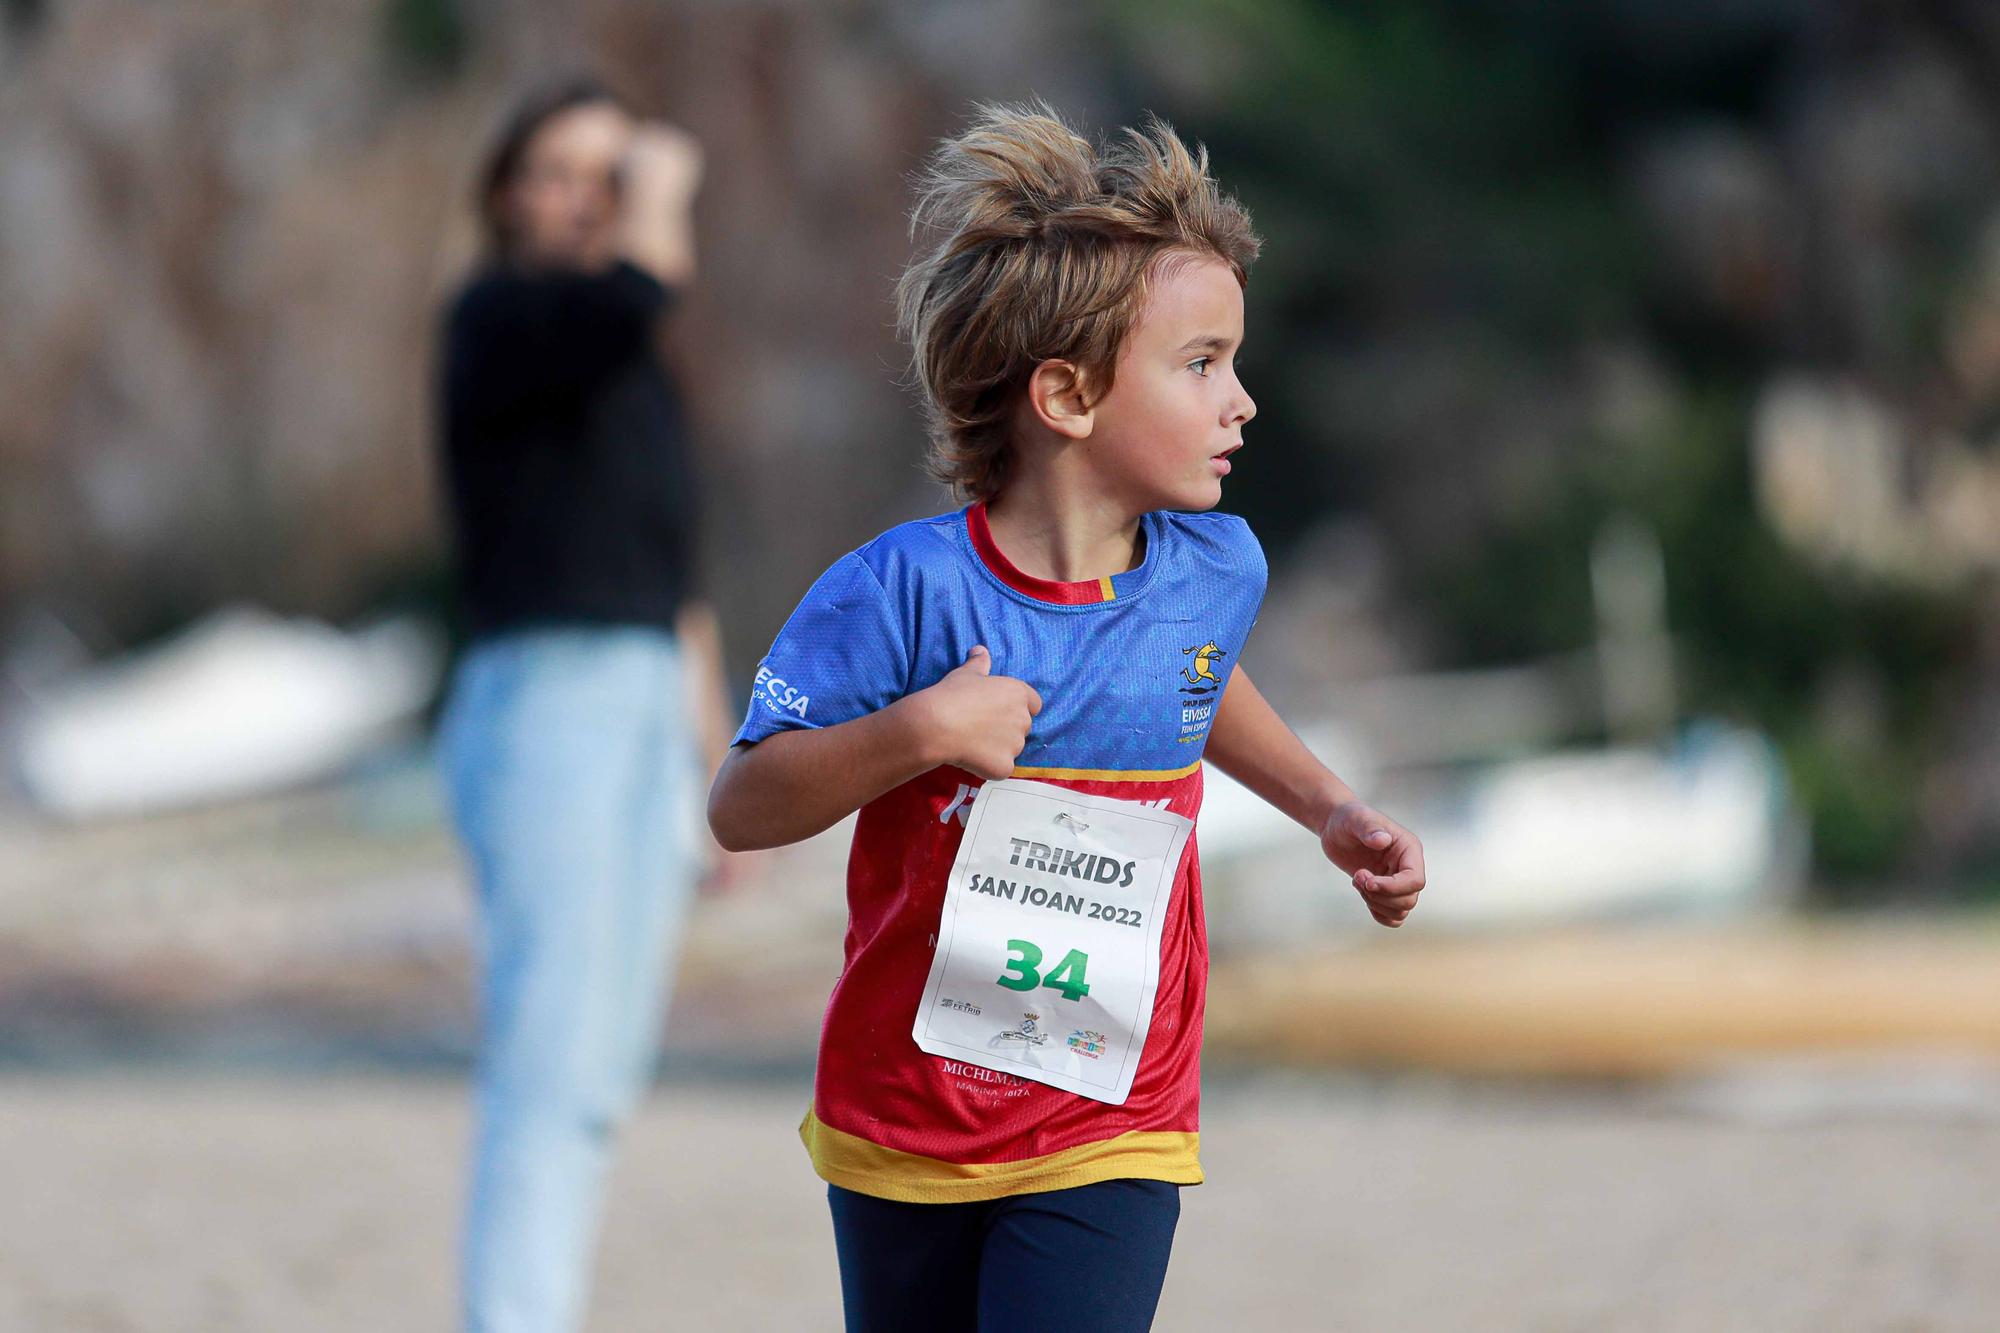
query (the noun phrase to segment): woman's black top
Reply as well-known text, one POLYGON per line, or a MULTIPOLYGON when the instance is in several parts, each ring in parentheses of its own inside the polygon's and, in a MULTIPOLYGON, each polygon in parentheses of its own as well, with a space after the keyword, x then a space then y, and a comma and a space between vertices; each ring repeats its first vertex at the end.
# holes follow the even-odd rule
POLYGON ((691 582, 697 505, 680 400, 658 357, 654 337, 670 293, 643 270, 623 262, 604 272, 530 271, 496 265, 472 279, 451 306, 444 335, 443 416, 445 467, 458 544, 460 589, 469 629, 474 635, 534 624, 634 624, 670 627, 691 582))

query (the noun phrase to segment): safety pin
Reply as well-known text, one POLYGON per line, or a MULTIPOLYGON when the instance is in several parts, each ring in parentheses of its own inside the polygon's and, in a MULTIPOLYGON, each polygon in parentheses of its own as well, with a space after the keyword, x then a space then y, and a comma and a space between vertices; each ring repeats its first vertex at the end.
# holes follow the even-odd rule
POLYGON ((1055 822, 1067 822, 1079 832, 1087 831, 1091 825, 1077 819, 1070 813, 1066 811, 1060 811, 1054 817, 1055 822))

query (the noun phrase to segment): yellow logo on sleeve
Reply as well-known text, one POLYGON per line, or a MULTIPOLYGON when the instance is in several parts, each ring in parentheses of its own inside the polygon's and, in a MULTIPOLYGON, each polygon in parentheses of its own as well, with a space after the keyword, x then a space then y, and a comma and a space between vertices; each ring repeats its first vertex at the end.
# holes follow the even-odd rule
POLYGON ((1180 670, 1190 686, 1200 686, 1205 683, 1212 688, 1219 687, 1222 683, 1213 671, 1213 661, 1227 655, 1212 640, 1198 647, 1183 648, 1184 655, 1191 655, 1191 663, 1180 670))

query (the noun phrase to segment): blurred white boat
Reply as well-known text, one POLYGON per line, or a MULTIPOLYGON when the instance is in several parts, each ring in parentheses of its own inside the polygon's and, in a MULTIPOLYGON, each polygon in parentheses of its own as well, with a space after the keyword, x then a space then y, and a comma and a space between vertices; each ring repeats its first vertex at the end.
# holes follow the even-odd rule
POLYGON ((1692 727, 1671 751, 1625 748, 1551 754, 1495 766, 1475 776, 1453 807, 1437 811, 1425 840, 1430 883, 1442 890, 1425 896, 1424 911, 1438 924, 1481 924, 1536 920, 1553 922, 1604 916, 1722 912, 1779 904, 1803 875, 1804 833, 1791 804, 1781 761, 1769 742, 1755 733, 1713 725, 1692 727))
MULTIPOLYGON (((1429 884, 1414 925, 1469 928, 1638 916, 1752 911, 1784 902, 1802 878, 1806 844, 1779 759, 1768 741, 1754 733, 1704 723, 1690 728, 1671 750, 1632 747, 1557 752, 1482 766, 1411 810, 1395 810, 1424 840, 1429 884)), ((1256 946, 1282 945, 1372 923, 1343 874, 1324 861, 1315 840, 1210 766, 1199 832, 1212 931, 1226 943, 1256 946)), ((1339 747, 1319 743, 1313 748, 1342 775, 1339 747)), ((1374 789, 1364 762, 1348 780, 1365 794, 1374 789)))
POLYGON ((444 637, 434 626, 412 617, 389 620, 351 632, 309 619, 287 619, 256 608, 234 607, 218 612, 164 644, 70 677, 34 695, 18 730, 14 763, 28 798, 46 813, 74 820, 143 813, 254 795, 324 778, 414 725, 438 688, 445 655, 444 637))

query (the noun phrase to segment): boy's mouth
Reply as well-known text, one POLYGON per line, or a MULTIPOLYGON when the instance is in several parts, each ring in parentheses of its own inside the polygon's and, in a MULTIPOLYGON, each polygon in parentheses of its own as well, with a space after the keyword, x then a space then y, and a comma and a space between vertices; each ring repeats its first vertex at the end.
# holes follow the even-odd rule
POLYGON ((1227 475, 1231 469, 1230 456, 1243 447, 1243 441, 1239 441, 1212 457, 1210 462, 1218 467, 1218 475, 1227 475))

